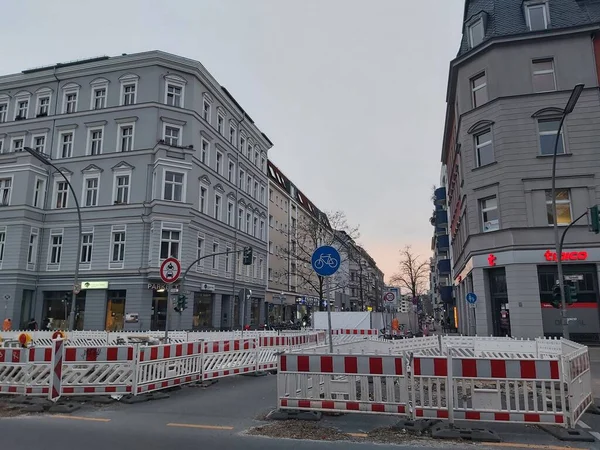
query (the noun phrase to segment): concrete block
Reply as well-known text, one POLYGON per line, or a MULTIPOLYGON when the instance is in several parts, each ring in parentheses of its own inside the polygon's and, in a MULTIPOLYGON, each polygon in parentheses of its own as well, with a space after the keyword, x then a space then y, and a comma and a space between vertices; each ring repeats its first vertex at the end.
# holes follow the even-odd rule
POLYGON ((53 406, 49 408, 49 412, 52 413, 68 414, 73 412, 81 408, 81 405, 76 403, 66 403, 64 404, 56 404, 53 406))
POLYGON ((414 421, 407 419, 403 419, 393 426, 393 428, 398 429, 403 429, 415 433, 422 433, 441 421, 434 419, 422 419, 414 421))
POLYGON ((317 421, 321 420, 322 416, 321 412, 306 411, 290 410, 273 410, 267 415, 266 420, 296 420, 317 421))
POLYGON ((585 430, 581 429, 569 429, 557 426, 553 426, 541 425, 540 428, 553 436, 558 439, 562 441, 583 442, 595 442, 595 438, 590 433, 585 430))
POLYGON ((431 429, 431 437, 438 439, 459 439, 482 442, 501 442, 501 440, 497 433, 491 430, 482 428, 464 428, 453 426, 452 427, 446 423, 435 424, 431 429))
POLYGON ((131 395, 127 395, 122 397, 120 401, 123 403, 128 404, 135 404, 144 402, 149 401, 149 397, 146 395, 141 395, 135 396, 131 395))

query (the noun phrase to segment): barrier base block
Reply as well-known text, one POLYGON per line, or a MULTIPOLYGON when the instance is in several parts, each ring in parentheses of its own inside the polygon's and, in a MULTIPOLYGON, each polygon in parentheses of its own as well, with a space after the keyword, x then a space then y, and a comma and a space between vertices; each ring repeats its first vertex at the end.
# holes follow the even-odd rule
POLYGON ((243 372, 242 376, 257 377, 267 376, 268 374, 268 372, 262 371, 254 371, 256 372, 244 373, 243 372))
POLYGON ((562 441, 583 442, 595 442, 595 438, 590 433, 585 430, 581 429, 571 429, 555 426, 540 425, 540 428, 548 433, 554 437, 562 441))
POLYGON ((595 399, 595 402, 589 405, 588 410, 587 408, 586 413, 587 413, 595 415, 600 415, 600 408, 597 406, 599 402, 598 399, 595 399))
POLYGON ((453 426, 445 423, 441 423, 433 426, 431 430, 431 437, 439 439, 459 439, 482 442, 501 442, 501 440, 497 433, 491 430, 482 428, 465 428, 453 426))
POLYGON ((434 419, 422 419, 414 421, 407 419, 403 419, 396 423, 393 428, 403 430, 405 430, 416 433, 422 433, 441 421, 434 419))
POLYGON ((68 414, 73 412, 81 408, 81 405, 76 403, 70 403, 60 404, 60 403, 50 407, 48 411, 51 413, 68 414))
POLYGON ((273 410, 266 416, 267 420, 295 420, 318 421, 322 419, 322 413, 317 411, 310 411, 288 410, 273 410))

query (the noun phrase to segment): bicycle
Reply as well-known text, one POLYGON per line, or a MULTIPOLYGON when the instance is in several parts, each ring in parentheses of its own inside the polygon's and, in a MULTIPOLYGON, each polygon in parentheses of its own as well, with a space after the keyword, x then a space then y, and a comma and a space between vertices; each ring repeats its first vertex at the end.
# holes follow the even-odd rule
POLYGON ((333 258, 331 254, 323 254, 316 260, 314 264, 316 269, 320 269, 323 268, 326 263, 329 267, 333 268, 337 267, 338 263, 337 259, 333 258))

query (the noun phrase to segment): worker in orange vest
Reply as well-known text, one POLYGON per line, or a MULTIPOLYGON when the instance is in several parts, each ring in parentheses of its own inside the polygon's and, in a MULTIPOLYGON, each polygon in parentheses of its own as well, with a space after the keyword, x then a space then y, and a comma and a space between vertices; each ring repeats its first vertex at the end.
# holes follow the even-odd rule
POLYGON ((393 318, 392 323, 392 333, 393 335, 397 335, 399 328, 399 321, 397 318, 393 318))
POLYGON ((11 331, 12 327, 12 322, 10 318, 5 318, 3 322, 3 331, 11 331))

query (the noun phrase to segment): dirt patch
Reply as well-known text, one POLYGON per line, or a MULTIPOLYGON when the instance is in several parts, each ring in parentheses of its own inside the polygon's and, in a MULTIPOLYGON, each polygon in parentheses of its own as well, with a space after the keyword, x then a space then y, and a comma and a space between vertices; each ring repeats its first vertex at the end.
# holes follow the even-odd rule
POLYGON ((309 440, 338 441, 348 441, 352 440, 351 436, 341 432, 334 428, 320 426, 311 421, 306 421, 291 420, 287 421, 282 421, 266 425, 253 428, 248 431, 248 434, 276 438, 298 439, 309 440))

